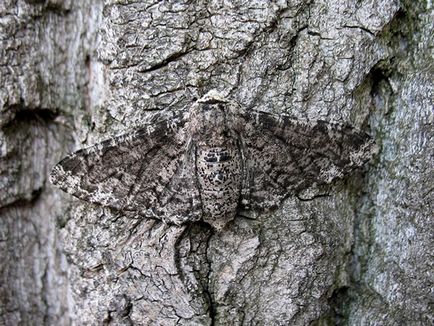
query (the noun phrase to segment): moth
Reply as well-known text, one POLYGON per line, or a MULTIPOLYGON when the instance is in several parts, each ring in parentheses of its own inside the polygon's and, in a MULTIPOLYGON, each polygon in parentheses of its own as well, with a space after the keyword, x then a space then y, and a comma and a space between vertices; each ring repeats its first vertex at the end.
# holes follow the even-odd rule
POLYGON ((185 109, 167 114, 158 114, 136 131, 108 139, 88 148, 82 149, 66 157, 53 168, 50 178, 52 183, 61 189, 83 200, 125 212, 132 212, 140 216, 154 218, 178 225, 203 220, 219 231, 241 211, 263 212, 277 208, 285 197, 296 194, 308 188, 331 182, 334 178, 341 177, 368 161, 373 154, 374 144, 368 135, 349 126, 318 120, 314 121, 302 120, 289 116, 244 109, 238 104, 221 96, 215 92, 210 92, 185 109))

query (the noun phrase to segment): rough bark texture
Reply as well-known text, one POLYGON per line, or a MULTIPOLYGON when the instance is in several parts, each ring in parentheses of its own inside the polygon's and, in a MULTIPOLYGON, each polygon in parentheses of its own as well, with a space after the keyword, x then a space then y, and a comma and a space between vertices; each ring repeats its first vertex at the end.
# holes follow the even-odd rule
POLYGON ((71 324, 156 325, 312 325, 428 325, 433 323, 432 296, 433 162, 433 92, 432 29, 433 13, 430 2, 394 1, 246 1, 174 2, 126 1, 6 1, 0 2, 0 250, 3 261, 0 268, 0 324, 53 325, 71 324), (56 161, 70 151, 135 127, 152 111, 164 108, 179 109, 211 89, 223 90, 247 109, 289 113, 302 117, 347 122, 372 134, 380 149, 377 157, 364 170, 323 189, 317 197, 290 198, 273 214, 260 216, 255 220, 239 217, 223 231, 215 234, 208 225, 199 223, 189 227, 175 227, 130 216, 75 200, 48 185, 47 174, 56 161))
POLYGON ((392 55, 372 68, 370 85, 365 91, 365 98, 369 98, 374 109, 370 118, 372 129, 376 130, 376 139, 382 149, 375 166, 371 169, 367 185, 368 193, 358 202, 352 269, 353 281, 357 286, 350 289, 347 308, 350 324, 391 325, 432 325, 434 321, 432 300, 433 282, 433 254, 434 171, 433 167, 434 151, 434 120, 433 11, 431 3, 406 1, 383 35, 392 55))
POLYGON ((0 254, 2 261, 0 268, 0 324, 11 325, 52 325, 69 324, 71 319, 71 303, 69 291, 68 265, 59 240, 59 231, 69 217, 67 208, 70 201, 47 184, 47 177, 52 165, 73 148, 74 137, 80 143, 83 138, 74 135, 86 132, 82 118, 85 112, 86 104, 90 102, 89 78, 89 58, 95 56, 95 30, 97 19, 101 14, 101 7, 86 5, 87 1, 0 1, 0 254))

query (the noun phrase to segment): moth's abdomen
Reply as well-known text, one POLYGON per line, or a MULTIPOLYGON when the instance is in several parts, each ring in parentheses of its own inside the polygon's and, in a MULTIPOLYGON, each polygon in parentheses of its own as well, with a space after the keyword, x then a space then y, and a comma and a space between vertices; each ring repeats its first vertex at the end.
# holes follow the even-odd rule
POLYGON ((203 212, 203 219, 217 229, 221 229, 226 223, 234 218, 236 213, 241 187, 241 157, 238 147, 234 144, 230 143, 224 146, 215 147, 204 145, 202 146, 198 145, 196 152, 196 160, 197 176, 202 204, 203 212))

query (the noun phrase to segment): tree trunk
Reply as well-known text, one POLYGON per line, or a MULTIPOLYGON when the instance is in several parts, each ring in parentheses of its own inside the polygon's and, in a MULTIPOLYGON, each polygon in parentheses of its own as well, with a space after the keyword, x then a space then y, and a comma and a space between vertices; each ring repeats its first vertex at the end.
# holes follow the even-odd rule
POLYGON ((431 300, 432 275, 433 131, 432 10, 430 3, 397 2, 392 0, 368 1, 234 1, 218 2, 170 1, 164 2, 108 1, 6 0, 0 4, 0 245, 3 262, 0 269, 0 324, 45 325, 94 324, 133 325, 427 325, 434 322, 431 300), (239 216, 220 233, 203 223, 177 227, 83 202, 57 190, 46 179, 52 166, 68 152, 136 128, 157 109, 180 110, 211 89, 222 90, 244 107, 307 118, 348 123, 371 134, 380 150, 371 162, 361 170, 332 184, 315 197, 289 197, 276 211, 253 220, 239 216))

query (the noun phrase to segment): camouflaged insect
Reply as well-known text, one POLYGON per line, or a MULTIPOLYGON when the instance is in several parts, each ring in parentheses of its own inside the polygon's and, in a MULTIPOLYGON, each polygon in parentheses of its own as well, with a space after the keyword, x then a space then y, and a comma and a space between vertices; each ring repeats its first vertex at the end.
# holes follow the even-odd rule
POLYGON ((241 211, 260 212, 276 208, 286 196, 297 193, 312 186, 331 182, 335 177, 340 177, 369 160, 373 151, 373 143, 367 135, 351 127, 319 121, 303 121, 287 116, 244 110, 237 103, 224 99, 214 92, 210 92, 192 105, 189 109, 168 115, 157 115, 138 131, 112 138, 88 148, 77 151, 64 159, 53 168, 50 181, 63 190, 83 200, 94 203, 179 225, 185 222, 203 220, 219 231, 241 211))

